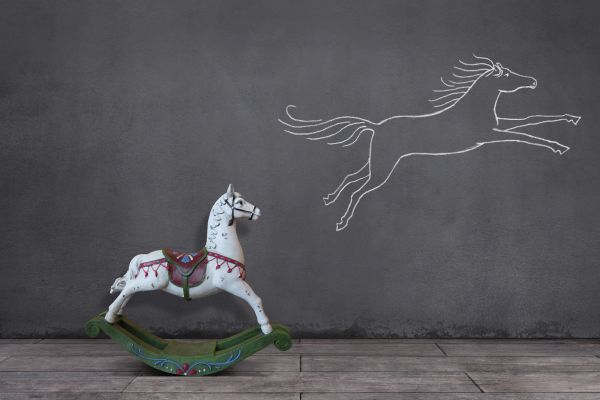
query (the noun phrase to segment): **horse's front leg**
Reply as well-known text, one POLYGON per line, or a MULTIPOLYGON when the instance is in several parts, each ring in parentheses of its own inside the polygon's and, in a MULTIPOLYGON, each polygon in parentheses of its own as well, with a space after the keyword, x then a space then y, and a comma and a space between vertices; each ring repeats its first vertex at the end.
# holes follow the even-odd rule
POLYGON ((562 122, 572 123, 573 125, 577 125, 582 117, 569 114, 564 114, 562 115, 534 115, 521 118, 513 118, 497 117, 497 128, 504 131, 516 129, 527 126, 539 125, 547 123, 562 122))
POLYGON ((219 287, 223 290, 244 300, 251 306, 255 313, 257 320, 261 327, 262 332, 266 335, 272 332, 272 328, 269 322, 269 319, 263 309, 261 298, 254 292, 250 285, 240 278, 235 278, 237 279, 225 280, 219 287))
POLYGON ((150 271, 147 277, 144 273, 138 274, 135 278, 127 280, 125 287, 109 307, 104 319, 110 323, 116 322, 117 316, 121 313, 124 306, 135 293, 143 291, 150 291, 162 289, 167 286, 169 281, 167 268, 159 268, 156 272, 150 271))
POLYGON ((509 130, 509 131, 497 129, 492 129, 495 133, 490 136, 490 140, 483 141, 479 144, 506 143, 519 143, 543 147, 547 148, 558 154, 563 154, 570 149, 570 148, 558 142, 538 137, 525 133, 509 130))
POLYGON ((122 316, 124 312, 124 310, 127 304, 131 299, 133 296, 134 295, 129 295, 131 296, 126 297, 122 303, 120 309, 117 311, 117 315, 122 316))

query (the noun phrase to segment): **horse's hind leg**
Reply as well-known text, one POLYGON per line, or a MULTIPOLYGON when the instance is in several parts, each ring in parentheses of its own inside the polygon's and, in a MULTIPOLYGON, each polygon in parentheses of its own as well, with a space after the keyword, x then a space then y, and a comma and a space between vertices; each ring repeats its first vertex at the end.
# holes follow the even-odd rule
POLYGON ((269 318, 263 310, 261 298, 254 292, 250 285, 241 279, 236 279, 227 282, 220 288, 225 291, 238 297, 246 301, 251 306, 255 313, 257 320, 261 327, 261 329, 264 334, 268 334, 272 332, 272 328, 269 322, 269 318))
POLYGON ((368 171, 369 161, 367 161, 360 169, 354 172, 347 175, 340 184, 334 191, 323 198, 325 205, 327 206, 335 202, 346 187, 353 183, 358 182, 368 177, 368 171), (365 172, 363 171, 368 170, 365 172))
POLYGON ((147 277, 144 273, 138 274, 135 278, 128 280, 125 287, 109 307, 104 319, 110 323, 116 322, 115 321, 125 305, 135 293, 145 291, 151 291, 165 288, 168 284, 168 271, 164 268, 160 268, 155 272, 151 270, 147 277))
POLYGON ((375 164, 371 162, 370 169, 370 174, 365 182, 356 190, 352 194, 348 205, 346 211, 339 221, 336 225, 336 231, 340 231, 346 228, 350 220, 353 216, 356 208, 363 197, 367 194, 379 188, 385 184, 393 172, 397 165, 403 157, 396 159, 394 164, 390 166, 391 162, 375 164))

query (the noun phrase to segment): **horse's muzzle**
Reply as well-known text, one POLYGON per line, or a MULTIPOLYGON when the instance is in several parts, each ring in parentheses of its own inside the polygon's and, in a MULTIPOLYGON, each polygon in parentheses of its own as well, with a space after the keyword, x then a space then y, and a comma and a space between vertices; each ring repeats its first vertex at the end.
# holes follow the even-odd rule
POLYGON ((537 87, 537 80, 534 78, 532 78, 532 82, 530 86, 529 87, 529 88, 534 89, 537 87))
POLYGON ((250 218, 250 220, 258 220, 261 215, 261 212, 259 208, 256 208, 253 212, 250 218))

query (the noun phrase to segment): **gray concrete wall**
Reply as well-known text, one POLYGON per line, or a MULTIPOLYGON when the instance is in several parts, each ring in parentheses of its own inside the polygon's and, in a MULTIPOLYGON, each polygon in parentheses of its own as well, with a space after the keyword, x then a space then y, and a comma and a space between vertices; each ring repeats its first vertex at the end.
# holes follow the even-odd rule
MULTIPOLYGON (((0 282, 0 337, 82 337, 84 321, 108 307, 110 283, 125 271, 132 256, 167 246, 193 250, 204 245, 208 209, 229 183, 264 210, 261 221, 239 226, 248 263, 248 280, 260 295, 272 319, 289 325, 297 336, 330 337, 596 337, 600 335, 600 168, 598 123, 600 4, 592 1, 459 1, 316 1, 2 1, 0 16, 0 157, 2 278, 0 282), (278 120, 287 104, 297 104, 300 117, 321 118, 352 114, 373 120, 430 110, 427 100, 459 58, 469 59, 472 53, 488 56, 539 81, 538 89, 516 93, 498 107, 506 115, 574 113, 584 117, 577 128, 563 123, 533 128, 530 132, 572 147, 563 157, 533 146, 498 144, 459 156, 408 159, 381 189, 362 201, 348 230, 335 232, 335 223, 345 208, 346 199, 326 208, 320 198, 367 158, 367 141, 344 150, 284 134, 278 120)), ((163 293, 138 294, 130 303, 128 316, 159 334, 202 337, 228 334, 254 323, 251 311, 243 302, 224 294, 189 303, 163 293)), ((450 135, 475 129, 476 116, 444 128, 450 135)))

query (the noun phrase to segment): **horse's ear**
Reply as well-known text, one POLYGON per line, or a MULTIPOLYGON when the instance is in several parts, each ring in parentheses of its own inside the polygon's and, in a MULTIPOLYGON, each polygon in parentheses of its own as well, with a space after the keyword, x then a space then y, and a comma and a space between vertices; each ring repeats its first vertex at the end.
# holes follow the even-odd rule
POLYGON ((495 65, 494 63, 494 70, 497 72, 493 75, 497 77, 502 76, 503 72, 503 68, 501 64, 500 63, 496 63, 495 65))
POLYGON ((230 197, 234 195, 234 189, 232 185, 233 184, 229 184, 227 191, 227 192, 228 197, 230 197))

